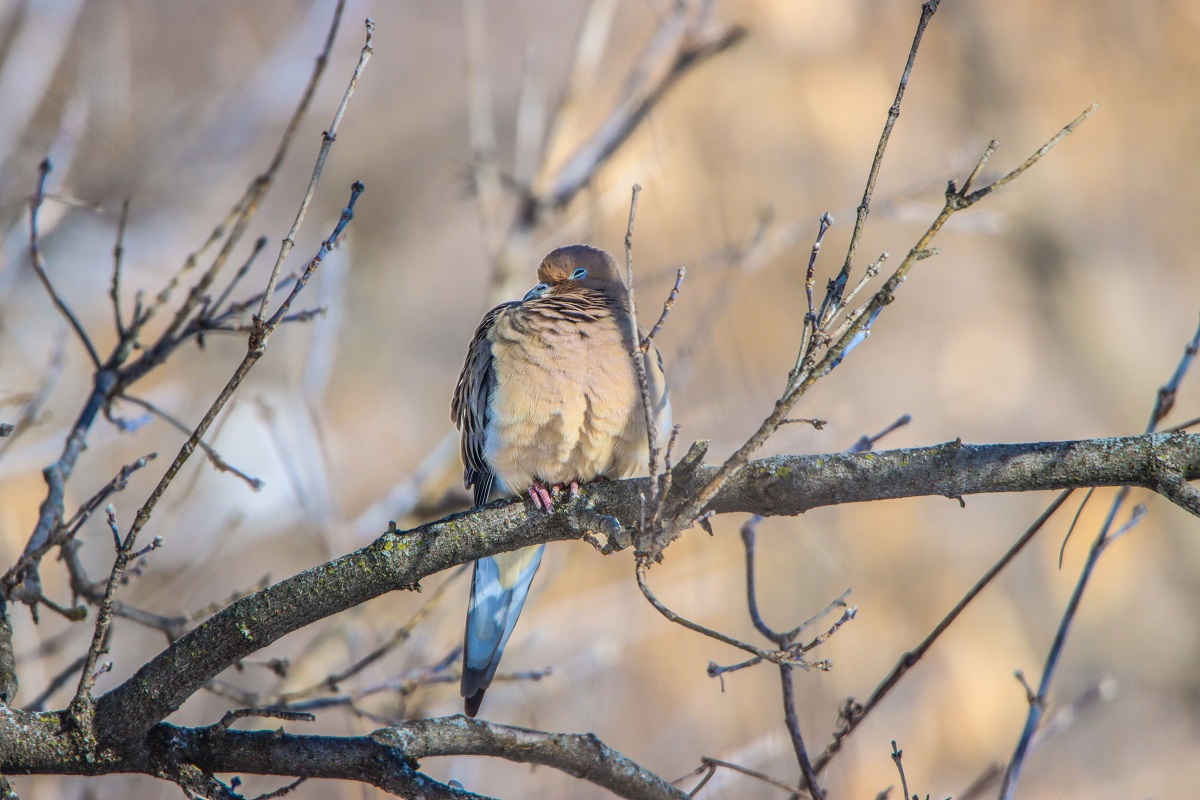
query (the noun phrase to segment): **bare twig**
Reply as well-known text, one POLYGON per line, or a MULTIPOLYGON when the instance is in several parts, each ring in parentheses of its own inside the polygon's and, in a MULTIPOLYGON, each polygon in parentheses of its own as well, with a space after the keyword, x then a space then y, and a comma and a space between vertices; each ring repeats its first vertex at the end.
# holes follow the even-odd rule
MULTIPOLYGON (((1112 527, 1122 505, 1130 493, 1129 487, 1123 487, 1115 497, 1109 511, 1094 540, 1074 589, 1061 618, 1054 640, 1048 653, 1036 695, 1030 703, 1025 725, 1005 773, 1000 793, 1001 800, 1011 800, 1015 793, 1017 781, 1044 713, 1050 686, 1063 651, 1068 633, 1079 607, 1084 592, 1099 560, 1108 545, 1136 523, 1142 515, 1135 510, 1128 524, 1112 533, 1112 527)), ((1178 389, 1200 347, 1200 325, 1187 344, 1174 372, 1166 384, 1159 389, 1146 429, 1147 434, 1155 431, 1172 407, 1178 389)), ((1173 485, 1188 485, 1176 472, 1174 481, 1163 480, 1173 485)), ((1189 499, 1176 497, 1169 498, 1186 507, 1189 499)), ((1194 513, 1200 513, 1200 501, 1196 501, 1194 513)), ((1187 486, 1194 498, 1196 494, 1194 487, 1187 486)))
POLYGON ((902 762, 902 750, 897 749, 896 741, 892 739, 891 744, 892 746, 891 757, 898 771, 900 777, 902 789, 902 793, 904 800, 909 800, 910 796, 902 762))
POLYGON ((1088 489, 1078 507, 1074 515, 1060 546, 1058 561, 1058 569, 1062 569, 1065 550, 1071 536, 1076 528, 1086 506, 1095 492, 1095 487, 1088 489))
POLYGON ((641 184, 634 184, 632 188, 628 222, 624 241, 625 247, 626 279, 628 294, 630 325, 630 341, 633 348, 630 354, 638 384, 648 447, 648 466, 651 479, 650 486, 649 506, 652 512, 659 508, 659 457, 658 434, 655 423, 649 378, 649 345, 642 347, 644 339, 638 321, 634 287, 632 250, 633 246, 633 229, 639 196, 642 189, 641 184))
POLYGON ((249 271, 256 259, 266 247, 269 239, 265 236, 260 236, 255 242, 251 252, 230 280, 226 287, 210 306, 210 319, 215 319, 216 315, 221 314, 221 309, 225 304, 236 287, 249 271))
POLYGON ((649 567, 648 563, 643 562, 638 564, 636 574, 639 587, 645 597, 667 619, 688 629, 749 653, 762 660, 779 665, 799 666, 804 668, 817 667, 821 669, 822 665, 805 661, 799 653, 789 650, 770 651, 760 648, 694 622, 678 614, 663 604, 646 584, 645 575, 649 567))
POLYGON ((104 503, 113 494, 126 488, 128 479, 136 471, 143 468, 157 457, 157 453, 150 453, 129 464, 123 466, 114 478, 87 501, 77 511, 63 526, 68 535, 73 535, 92 513, 104 503))
MULTIPOLYGON (((929 244, 953 214, 970 206, 989 193, 997 184, 991 184, 968 195, 961 194, 951 182, 947 190, 943 209, 882 287, 870 301, 848 317, 834 334, 823 356, 812 364, 801 371, 789 392, 778 400, 773 411, 747 441, 727 459, 711 482, 697 492, 678 509, 675 525, 685 525, 699 516, 720 488, 775 431, 797 402, 815 382, 829 372, 862 337, 863 332, 883 307, 890 303, 909 271, 916 262, 930 255, 929 244)), ((1014 172, 1018 173, 1030 166, 1092 114, 1098 106, 1093 104, 1054 136, 1014 172)), ((922 16, 923 24, 929 11, 937 3, 925 3, 922 16)))
MULTIPOLYGON (((796 791, 796 787, 763 773, 738 764, 706 756, 701 759, 703 766, 721 767, 749 776, 786 791, 792 792, 796 791)), ((691 796, 695 795, 703 784, 694 789, 691 796)))
POLYGON ((686 267, 679 267, 677 271, 675 282, 663 306, 663 310, 659 318, 648 334, 643 339, 641 346, 643 350, 648 350, 649 344, 660 331, 668 315, 676 302, 682 283, 686 274, 686 267))
POLYGON ((784 664, 779 666, 782 689, 782 696, 785 713, 785 722, 806 788, 815 800, 823 800, 824 794, 817 780, 817 776, 809 757, 803 738, 795 705, 794 674, 789 665, 784 664))
POLYGON ((218 732, 230 729, 235 722, 248 717, 280 719, 286 721, 299 721, 312 722, 317 718, 311 713, 290 710, 269 708, 244 708, 240 709, 227 711, 219 721, 211 726, 211 730, 218 732))
MULTIPOLYGON (((83 504, 69 520, 60 523, 38 547, 26 550, 0 581, 0 586, 8 587, 15 586, 29 570, 37 564, 44 555, 52 549, 69 541, 77 532, 90 515, 111 497, 115 493, 124 489, 130 476, 156 458, 156 453, 150 453, 135 461, 122 467, 114 477, 83 504)), ((46 602, 44 596, 41 601, 46 602)))
POLYGON ((924 33, 930 21, 938 8, 939 0, 929 0, 922 5, 921 14, 904 69, 898 84, 895 98, 889 108, 887 116, 872 162, 862 200, 857 209, 856 218, 845 261, 840 274, 843 282, 849 276, 870 209, 870 204, 885 152, 890 139, 891 132, 900 113, 901 105, 924 33))
POLYGON ((275 705, 289 705, 296 701, 324 691, 336 691, 338 686, 379 660, 396 647, 409 639, 418 625, 426 619, 444 595, 447 589, 466 573, 467 567, 464 565, 455 570, 430 593, 414 615, 382 644, 341 671, 330 674, 320 682, 301 689, 282 693, 270 704, 275 705))
MULTIPOLYGON (((325 50, 318 59, 304 96, 287 127, 268 170, 255 179, 225 221, 215 229, 208 243, 187 260, 181 273, 194 267, 200 252, 223 237, 227 226, 233 226, 222 252, 183 303, 175 318, 153 346, 144 351, 136 361, 125 365, 141 330, 161 305, 165 304, 179 276, 175 276, 152 305, 143 308, 139 297, 125 332, 110 358, 94 375, 92 389, 66 438, 59 458, 44 471, 48 493, 39 508, 38 519, 24 550, 26 556, 36 552, 45 552, 47 543, 62 518, 65 488, 97 414, 110 402, 113 393, 128 387, 163 362, 183 339, 174 335, 205 296, 207 288, 247 225, 283 160, 294 134, 315 91, 317 80, 324 69, 344 4, 339 2, 327 37, 325 50)), ((6 579, 3 588, 6 597, 27 603, 36 616, 36 604, 42 596, 37 560, 26 560, 26 569, 12 579, 6 579)), ((135 525, 143 525, 145 521, 135 517, 135 525)), ((184 447, 196 447, 195 442, 184 447)))
POLYGON ((752 515, 743 525, 740 530, 745 552, 747 599, 747 603, 751 620, 755 628, 767 639, 776 640, 780 638, 780 634, 771 629, 763 620, 760 613, 757 600, 756 576, 755 563, 756 526, 764 518, 758 515, 752 515))
MULTIPOLYGON (((786 633, 776 632, 763 621, 758 607, 755 575, 756 527, 763 517, 754 515, 741 527, 741 536, 744 546, 746 566, 747 604, 753 624, 762 635, 771 640, 782 651, 795 651, 794 640, 817 616, 786 633)), ((785 722, 805 785, 814 800, 822 800, 824 794, 819 784, 803 738, 795 705, 794 674, 789 663, 779 664, 785 722)), ((824 642, 843 624, 854 616, 853 609, 827 632, 799 651, 804 652, 824 642)), ((844 606, 844 601, 840 598, 825 610, 821 616, 839 605, 844 606)))
POLYGON ((40 163, 36 189, 30 200, 30 250, 32 267, 55 306, 73 330, 83 345, 94 367, 98 369, 101 365, 101 360, 90 338, 80 322, 54 287, 47 273, 45 260, 40 245, 38 225, 38 213, 45 198, 45 184, 52 167, 50 160, 46 158, 40 163))
POLYGON ((904 414, 880 432, 873 436, 862 436, 847 452, 870 452, 880 440, 896 430, 907 425, 911 422, 912 418, 910 414, 904 414))
POLYGON ((308 777, 300 777, 288 784, 270 792, 258 795, 250 800, 273 800, 277 798, 285 796, 290 793, 308 780, 308 777))
MULTIPOLYGON (((106 511, 108 524, 114 538, 116 547, 116 556, 98 612, 92 640, 83 665, 77 690, 68 712, 79 720, 89 720, 94 713, 94 702, 91 696, 91 690, 99 673, 95 671, 99 657, 108 652, 107 645, 113 614, 113 603, 121 578, 132 555, 133 535, 128 536, 123 541, 117 526, 116 510, 110 503, 106 511)), ((85 723, 90 728, 90 721, 85 723)))
POLYGON ((366 25, 366 40, 350 82, 335 113, 333 123, 323 135, 314 170, 301 202, 299 211, 287 238, 283 242, 263 296, 258 315, 254 319, 254 330, 249 334, 246 355, 191 435, 138 513, 127 537, 133 541, 149 519, 152 511, 217 416, 265 351, 270 336, 286 316, 292 303, 353 217, 353 208, 364 189, 361 181, 353 184, 349 201, 330 237, 324 241, 286 297, 269 319, 263 318, 283 264, 294 243, 294 238, 310 204, 326 158, 335 137, 337 126, 343 115, 371 52, 371 42, 374 26, 368 18, 366 25))
POLYGON ((120 287, 122 264, 124 253, 124 241, 129 212, 130 202, 128 198, 123 201, 118 221, 116 237, 113 249, 113 269, 110 290, 110 297, 113 308, 115 330, 119 339, 124 338, 126 334, 126 329, 121 308, 120 287))
POLYGON ((313 70, 299 102, 287 124, 271 161, 265 171, 254 179, 223 221, 213 230, 208 239, 197 251, 189 255, 181 269, 157 295, 155 303, 145 309, 144 318, 133 323, 135 329, 150 319, 156 310, 168 301, 172 291, 184 274, 195 268, 199 258, 208 248, 225 237, 225 242, 214 261, 190 292, 187 298, 177 311, 175 318, 151 352, 168 343, 200 303, 242 236, 272 185, 314 97, 321 78, 327 66, 345 8, 345 0, 337 1, 322 50, 315 60, 313 70))
POLYGON ((801 337, 801 343, 794 366, 789 374, 784 395, 791 391, 814 342, 818 326, 818 315, 814 309, 813 292, 816 262, 820 252, 825 234, 834 223, 833 217, 827 212, 820 217, 818 232, 813 242, 805 277, 805 290, 807 306, 801 337))
MULTIPOLYGON (((255 491, 260 491, 264 483, 260 478, 252 477, 225 461, 215 449, 201 438, 197 443, 215 469, 222 472, 228 472, 240 479, 255 491)), ((118 399, 126 401, 143 408, 186 435, 191 435, 192 429, 180 420, 151 402, 128 394, 121 394, 118 399)))
POLYGON ((844 741, 862 722, 899 682, 907 672, 919 662, 937 640, 980 593, 1024 548, 1066 501, 1072 492, 1068 490, 1061 493, 1009 549, 976 583, 914 649, 902 655, 888 675, 878 684, 867 701, 860 705, 850 699, 843 708, 843 726, 834 733, 833 740, 822 754, 814 760, 814 768, 819 774, 827 766, 833 757, 841 748, 844 741))
MULTIPOLYGON (((269 277, 257 315, 260 320, 266 318, 270 300, 276 283, 282 273, 282 267, 295 243, 295 238, 302 225, 324 167, 327 155, 336 137, 338 128, 364 69, 373 52, 372 43, 375 23, 370 19, 366 19, 366 40, 361 50, 358 62, 329 127, 322 135, 322 141, 309 183, 290 230, 284 240, 269 277)), ((357 194, 353 196, 348 208, 352 208, 357 194)), ((330 238, 330 250, 332 241, 336 241, 336 234, 330 238)), ((276 312, 280 319, 284 315, 276 312)))
POLYGON ((703 763, 690 773, 672 782, 674 786, 703 773, 703 776, 696 786, 687 794, 688 799, 696 797, 712 778, 717 768, 715 764, 709 764, 703 763))
POLYGON ((780 425, 799 424, 806 424, 811 425, 815 430, 822 431, 827 423, 827 420, 812 418, 790 418, 781 420, 780 425))

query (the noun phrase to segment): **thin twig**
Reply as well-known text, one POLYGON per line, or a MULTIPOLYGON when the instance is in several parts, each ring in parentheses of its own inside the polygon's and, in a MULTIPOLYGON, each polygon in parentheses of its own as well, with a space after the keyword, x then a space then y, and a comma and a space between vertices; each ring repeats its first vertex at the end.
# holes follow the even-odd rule
POLYGON ((908 414, 904 414, 880 432, 873 436, 863 436, 846 452, 870 452, 879 441, 894 431, 911 423, 912 417, 908 414))
MULTIPOLYGON (((795 787, 764 773, 730 762, 705 756, 701 760, 703 765, 708 765, 725 768, 754 778, 789 792, 797 791, 795 787)), ((698 791, 699 787, 692 792, 698 791)))
MULTIPOLYGON (((276 284, 282 272, 282 267, 295 243, 295 239, 302 225, 321 175, 329 150, 336 139, 338 128, 364 69, 373 52, 372 43, 375 24, 369 17, 366 21, 366 40, 361 50, 358 62, 329 127, 322 135, 322 141, 310 180, 292 225, 282 244, 275 263, 271 271, 257 315, 260 320, 266 318, 270 300, 276 284)), ((336 241, 336 235, 330 239, 336 241)))
POLYGON ((654 513, 659 507, 659 458, 658 435, 654 420, 653 405, 649 382, 649 346, 642 347, 644 339, 638 322, 634 288, 632 251, 633 245, 633 231, 639 195, 642 190, 641 184, 632 185, 629 214, 624 243, 630 323, 630 339, 633 349, 630 355, 632 360, 639 389, 648 449, 648 466, 650 477, 649 506, 654 513))
POLYGON ((642 345, 643 350, 647 350, 650 343, 660 331, 668 315, 676 302, 683 281, 686 274, 686 267, 679 267, 677 273, 675 282, 663 306, 663 310, 659 318, 648 334, 644 337, 642 345))
POLYGON ((450 586, 460 577, 466 573, 467 565, 463 565, 454 571, 432 592, 427 596, 419 609, 404 625, 399 628, 382 644, 341 671, 330 674, 318 683, 302 689, 281 693, 273 704, 286 705, 324 691, 336 690, 338 686, 376 662, 400 644, 408 640, 417 626, 430 614, 450 586))
MULTIPOLYGON (((213 467, 219 471, 230 473, 244 482, 254 491, 260 491, 265 482, 258 478, 250 476, 242 471, 226 462, 214 448, 202 439, 196 443, 208 458, 213 467)), ((151 402, 128 394, 119 394, 119 399, 129 402, 142 408, 163 420, 186 435, 191 435, 192 429, 180 420, 151 402)))
POLYGON ((335 113, 333 123, 323 136, 313 173, 300 204, 300 210, 288 236, 284 241, 267 285, 253 331, 248 336, 247 353, 181 449, 137 514, 127 536, 130 546, 149 519, 154 508, 216 418, 250 371, 264 353, 271 335, 287 314, 292 303, 354 216, 353 208, 364 188, 360 181, 352 185, 350 199, 330 237, 324 241, 287 296, 269 319, 263 317, 277 278, 315 191, 329 150, 335 138, 337 125, 343 115, 371 52, 371 42, 374 25, 369 18, 366 22, 366 40, 349 84, 335 113))
POLYGON ((762 660, 778 664, 793 664, 807 668, 812 665, 788 652, 776 651, 768 651, 705 627, 685 618, 668 608, 655 596, 646 583, 645 574, 649 566, 646 562, 638 562, 636 569, 636 575, 639 588, 650 603, 667 619, 684 627, 751 654, 762 660))
POLYGON ((108 524, 116 543, 116 555, 98 612, 92 640, 83 665, 76 693, 69 707, 70 714, 77 718, 87 718, 94 714, 94 702, 91 696, 91 690, 98 675, 96 668, 99 657, 108 652, 107 645, 113 614, 113 605, 118 587, 131 555, 133 540, 132 535, 122 541, 117 525, 116 510, 110 503, 106 510, 108 524))
POLYGON ((821 755, 814 760, 814 769, 819 773, 824 770, 836 753, 840 750, 845 739, 850 735, 899 682, 907 672, 919 662, 937 640, 980 593, 1024 548, 1066 501, 1073 491, 1068 489, 1060 494, 1009 549, 974 585, 915 648, 903 654, 889 673, 876 687, 867 701, 860 705, 851 700, 847 701, 843 713, 844 725, 834 733, 833 740, 821 755))
POLYGON ((785 395, 790 392, 813 345, 817 330, 817 316, 813 300, 813 288, 815 280, 815 268, 825 235, 834 222, 832 215, 826 212, 819 218, 819 228, 811 249, 805 277, 805 291, 807 303, 807 310, 801 335, 801 342, 795 364, 788 377, 785 395))
POLYGON ((891 757, 898 771, 900 777, 902 789, 902 793, 904 800, 908 800, 910 796, 908 791, 907 782, 902 762, 902 750, 897 749, 897 744, 895 740, 891 740, 892 748, 891 757))
MULTIPOLYGON (((963 196, 951 182, 947 190, 944 207, 884 285, 870 301, 849 317, 832 337, 824 356, 810 368, 806 368, 797 376, 794 388, 777 402, 773 411, 747 441, 727 459, 711 480, 679 508, 675 523, 682 525, 699 516, 723 485, 775 431, 801 397, 822 377, 828 373, 861 338, 861 334, 883 307, 890 303, 914 264, 932 254, 929 245, 952 215, 969 207, 989 193, 994 184, 963 196)), ((1097 106, 1093 104, 1053 137, 1026 161, 1026 168, 1037 160, 1092 113, 1097 106)), ((925 3, 922 21, 935 3, 925 3)))
MULTIPOLYGON (((794 675, 790 664, 781 663, 779 667, 786 727, 805 783, 814 800, 823 800, 824 796, 807 752, 795 706, 794 675)), ((741 527, 741 535, 744 547, 746 566, 747 602, 753 624, 760 633, 774 642, 779 649, 785 651, 791 648, 795 637, 804 629, 807 623, 786 634, 778 633, 765 624, 759 612, 755 579, 756 527, 763 517, 754 515, 741 527)), ((811 648, 823 642, 851 615, 838 622, 828 633, 814 641, 811 648)))
POLYGON ((55 306, 73 330, 85 348, 93 366, 97 369, 101 368, 101 360, 91 340, 80 322, 54 287, 47 273, 45 261, 40 244, 38 224, 38 213, 45 198, 45 184, 52 167, 50 160, 46 158, 40 163, 37 183, 34 195, 30 198, 30 250, 32 267, 55 306))
POLYGON ((182 267, 157 296, 155 303, 146 308, 143 319, 134 323, 133 328, 148 321, 157 309, 165 304, 183 274, 195 268, 199 258, 212 245, 225 237, 226 241, 212 264, 191 291, 170 325, 159 342, 168 342, 200 303, 254 216, 274 181, 316 93, 321 78, 328 64, 347 0, 337 1, 322 50, 315 60, 313 69, 300 100, 288 122, 267 168, 251 182, 240 199, 197 251, 189 255, 182 267))
POLYGON ((887 116, 872 162, 863 196, 856 213, 856 218, 845 261, 840 274, 849 277, 870 209, 870 204, 882 163, 885 151, 890 140, 891 132, 900 113, 901 105, 924 33, 930 21, 938 8, 939 0, 929 0, 922 5, 921 14, 902 75, 898 84, 895 98, 889 108, 887 116))
MULTIPOLYGON (((83 449, 96 416, 110 402, 113 391, 128 387, 164 362, 181 340, 172 337, 172 333, 203 297, 204 287, 198 285, 180 310, 176 323, 172 323, 153 347, 146 350, 135 362, 122 366, 131 352, 139 332, 152 316, 157 306, 142 307, 140 291, 136 300, 133 315, 109 362, 95 372, 92 388, 64 442, 60 458, 44 470, 48 493, 39 508, 37 522, 24 550, 25 556, 38 551, 43 552, 62 516, 66 484, 83 449)), ((209 243, 220 240, 228 223, 235 225, 226 246, 231 248, 250 218, 281 164, 296 130, 314 94, 318 77, 323 72, 344 5, 344 0, 339 0, 326 42, 325 50, 318 59, 305 93, 283 136, 268 170, 254 180, 227 220, 214 230, 209 243)), ((5 596, 28 604, 36 617, 36 604, 42 596, 36 560, 13 579, 6 577, 3 587, 5 596)), ((161 293, 157 302, 160 306, 169 299, 170 289, 179 281, 176 275, 161 293)), ((198 254, 194 254, 184 266, 184 271, 194 266, 198 254)), ((218 262, 208 272, 214 277, 218 262)))
POLYGON ((809 757, 803 738, 795 706, 794 673, 789 665, 783 664, 779 665, 782 688, 782 695, 785 713, 785 722, 806 787, 814 800, 823 800, 824 794, 817 780, 817 776, 809 757))
POLYGON ((744 38, 746 30, 736 25, 720 30, 704 29, 687 17, 693 4, 680 2, 666 15, 627 79, 626 86, 617 105, 592 136, 575 150, 553 177, 537 183, 548 184, 538 195, 535 207, 561 208, 589 182, 596 172, 628 138, 650 111, 682 76, 707 59, 726 50, 744 38))
MULTIPOLYGON (((830 347, 821 363, 808 371, 793 369, 783 396, 776 404, 774 411, 747 442, 725 461, 718 475, 681 507, 677 520, 684 522, 697 517, 727 479, 748 460, 749 456, 765 442, 812 383, 826 371, 828 366, 838 360, 860 327, 851 326, 830 347)), ((835 281, 845 284, 870 206, 870 200, 894 122, 899 114, 901 101, 923 34, 938 5, 938 0, 931 0, 924 4, 900 83, 877 147, 842 272, 835 281)), ((890 297, 915 259, 914 252, 925 249, 948 216, 945 208, 877 297, 880 307, 890 297)), ((814 351, 810 344, 801 350, 814 351)))
POLYGON ((44 690, 25 706, 24 710, 34 712, 42 711, 51 697, 74 676, 80 673, 87 661, 88 657, 86 653, 71 662, 57 674, 51 680, 44 690))
POLYGON ((110 296, 113 307, 115 329, 119 340, 126 336, 126 329, 123 319, 120 296, 120 285, 122 265, 124 253, 124 241, 130 205, 130 201, 127 197, 123 202, 118 220, 116 239, 113 249, 113 269, 110 290, 110 296))
POLYGON ((233 276, 227 286, 210 306, 210 314, 214 317, 221 312, 221 307, 225 304, 235 288, 248 272, 254 262, 269 242, 267 236, 260 236, 255 242, 251 252, 233 276))
POLYGON ((78 509, 74 515, 62 525, 63 529, 73 535, 96 509, 100 507, 111 495, 126 488, 128 478, 136 471, 143 468, 157 457, 157 453, 152 452, 128 464, 124 465, 112 479, 78 509))
POLYGON ((1032 166, 1054 147, 1069 135, 1099 108, 1099 102, 1094 102, 1076 118, 1065 126, 1054 136, 1030 156, 1020 165, 1001 178, 975 192, 968 194, 964 190, 962 194, 972 202, 1014 180, 1032 166))
POLYGON ((227 711, 219 721, 211 726, 212 731, 217 732, 230 729, 236 721, 246 718, 270 718, 288 721, 300 721, 311 722, 316 720, 315 716, 308 712, 269 708, 244 708, 240 709, 227 711))
MULTIPOLYGON (((1044 713, 1050 687, 1063 651, 1068 633, 1096 565, 1107 546, 1141 518, 1136 509, 1127 525, 1110 535, 1112 525, 1130 491, 1129 487, 1123 487, 1117 494, 1105 519, 1093 542, 1072 594, 1069 599, 1045 662, 1037 693, 1029 705, 1026 722, 1006 771, 999 796, 1003 800, 1011 800, 1015 793, 1017 782, 1044 713)), ((1200 324, 1186 346, 1174 372, 1166 384, 1158 390, 1145 433, 1153 433, 1173 406, 1177 391, 1200 347, 1200 324)), ((1179 483, 1187 484, 1180 478, 1179 483)))
POLYGON ((90 498, 66 521, 56 526, 50 535, 36 547, 26 550, 0 581, 0 586, 14 586, 28 570, 38 563, 45 554, 55 547, 63 544, 72 538, 91 514, 110 498, 113 494, 124 489, 131 474, 145 466, 157 457, 157 453, 150 453, 135 461, 122 467, 114 477, 90 498))
POLYGON ((975 167, 963 183, 962 190, 963 193, 968 193, 973 183, 996 150, 999 146, 999 142, 993 139, 989 143, 979 158, 975 167))
POLYGON ((702 763, 696 770, 672 782, 676 785, 690 778, 703 773, 703 777, 693 789, 688 793, 687 798, 695 798, 715 774, 716 764, 710 764, 702 763))
POLYGON ((763 518, 758 515, 752 515, 743 525, 739 531, 744 545, 746 570, 747 603, 751 620, 755 628, 766 638, 774 641, 780 639, 780 634, 768 627, 761 617, 757 601, 755 558, 756 528, 763 518))
POLYGON ((1058 561, 1058 568, 1062 570, 1066 547, 1078 523, 1087 504, 1095 492, 1095 487, 1091 487, 1085 494, 1074 515, 1060 546, 1058 561))
POLYGON ((293 791, 309 779, 306 777, 300 777, 290 783, 275 790, 262 794, 258 795, 250 800, 272 800, 285 796, 293 791))

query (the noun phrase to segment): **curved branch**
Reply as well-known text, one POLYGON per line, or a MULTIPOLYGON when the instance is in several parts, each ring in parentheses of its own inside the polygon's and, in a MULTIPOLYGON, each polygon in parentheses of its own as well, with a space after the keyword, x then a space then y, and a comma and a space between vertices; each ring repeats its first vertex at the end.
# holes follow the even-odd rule
POLYGON ((540 764, 554 768, 607 789, 620 797, 650 800, 681 800, 686 794, 606 745, 593 734, 548 733, 524 728, 496 724, 457 715, 451 717, 418 720, 374 732, 371 738, 394 745, 411 757, 466 755, 489 755, 520 763, 540 764))
MULTIPOLYGON (((580 501, 551 516, 528 513, 523 502, 506 501, 401 532, 393 528, 366 547, 306 571, 239 600, 172 644, 128 680, 97 700, 96 733, 107 743, 137 739, 223 670, 295 630, 395 589, 412 588, 428 575, 493 554, 550 541, 576 539, 598 529, 607 534, 638 519, 648 478, 590 485, 580 501)), ((1177 432, 1129 437, 1064 442, 970 446, 957 441, 932 447, 853 454, 771 457, 748 463, 713 499, 708 509, 717 513, 747 512, 765 515, 795 515, 819 506, 916 496, 960 497, 968 494, 1129 485, 1162 491, 1185 507, 1192 505, 1178 488, 1183 481, 1200 478, 1200 436, 1177 432)), ((718 466, 697 465, 688 457, 676 471, 674 487, 683 501, 715 475, 718 466)))
POLYGON ((145 773, 175 781, 198 770, 209 775, 220 773, 257 774, 362 781, 399 796, 437 800, 487 800, 483 796, 433 780, 417 770, 418 759, 441 756, 468 755, 499 757, 513 762, 545 765, 610 790, 617 796, 631 800, 681 800, 688 795, 589 734, 548 733, 455 716, 418 720, 355 737, 292 734, 277 730, 240 731, 221 724, 191 729, 160 722, 142 740, 116 750, 93 750, 85 737, 62 737, 65 714, 43 714, 15 711, 0 717, 0 741, 21 743, 16 749, 0 748, 0 771, 9 774, 73 774, 94 775, 127 772, 145 773))

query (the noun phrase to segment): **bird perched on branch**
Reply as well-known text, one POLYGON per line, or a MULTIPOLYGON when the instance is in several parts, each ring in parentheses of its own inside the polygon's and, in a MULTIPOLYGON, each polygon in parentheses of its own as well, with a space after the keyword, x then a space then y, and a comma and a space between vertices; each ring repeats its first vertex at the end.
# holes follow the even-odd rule
MULTIPOLYGON (((599 478, 624 478, 647 468, 649 447, 641 391, 633 360, 635 348, 629 296, 613 258, 602 249, 575 244, 549 252, 538 268, 538 282, 520 302, 505 302, 488 312, 475 333, 453 396, 450 415, 460 430, 465 486, 472 488, 476 507, 487 503, 494 489, 513 495, 526 494, 541 512, 553 513, 554 492, 568 486, 573 499, 580 484, 599 478)), ((465 636, 461 688, 467 715, 475 716, 513 629, 542 556, 544 544, 484 558, 475 563, 465 636)), ((645 360, 653 427, 664 441, 672 425, 668 393, 658 350, 651 345, 645 360)))

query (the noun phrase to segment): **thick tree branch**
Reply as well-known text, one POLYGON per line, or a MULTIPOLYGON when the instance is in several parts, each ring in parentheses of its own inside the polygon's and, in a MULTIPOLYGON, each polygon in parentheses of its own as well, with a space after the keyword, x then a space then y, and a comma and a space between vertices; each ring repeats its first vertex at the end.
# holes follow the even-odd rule
MULTIPOLYGON (((578 502, 551 516, 529 513, 523 502, 506 501, 406 531, 389 531, 368 546, 287 579, 236 602, 178 640, 129 679, 97 701, 97 733, 107 742, 136 740, 224 669, 293 631, 395 589, 414 587, 425 576, 486 556, 544 542, 577 538, 597 529, 611 538, 638 519, 647 478, 591 485, 578 502)), ((968 494, 1127 485, 1158 490, 1173 474, 1181 480, 1200 479, 1200 435, 1168 433, 1130 437, 1064 442, 1002 445, 966 445, 958 441, 933 447, 854 454, 773 457, 750 462, 721 489, 709 506, 712 511, 791 515, 826 505, 921 496, 961 497, 968 494)), ((719 468, 688 459, 676 470, 675 483, 683 498, 710 479, 719 468)))
POLYGON ((610 790, 617 796, 634 800, 681 800, 686 794, 608 746, 593 735, 549 733, 469 719, 462 716, 416 720, 359 737, 300 735, 274 730, 239 731, 221 723, 203 728, 184 728, 164 723, 155 726, 143 739, 115 749, 95 749, 87 737, 62 735, 71 723, 65 712, 42 714, 15 711, 0 718, 0 742, 12 743, 0 753, 0 771, 9 774, 68 774, 97 775, 132 771, 174 780, 197 768, 204 773, 263 774, 364 781, 399 796, 432 800, 477 800, 482 796, 443 784, 417 771, 418 759, 468 754, 497 757, 516 762, 548 766, 610 790))

